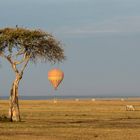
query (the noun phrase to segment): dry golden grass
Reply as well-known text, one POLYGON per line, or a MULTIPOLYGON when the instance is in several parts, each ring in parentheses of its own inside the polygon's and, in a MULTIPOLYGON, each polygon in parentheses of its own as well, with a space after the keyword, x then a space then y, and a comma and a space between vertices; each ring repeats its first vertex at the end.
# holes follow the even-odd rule
MULTIPOLYGON (((140 140, 140 101, 119 101, 115 100, 109 101, 100 101, 82 100, 78 101, 72 100, 59 100, 55 103, 51 100, 48 101, 42 100, 34 101, 20 101, 21 112, 22 118, 22 122, 0 122, 0 140, 59 140, 140 140), (130 104, 135 106, 136 111, 125 111, 125 105, 130 104)), ((7 114, 8 110, 8 101, 0 100, 0 115, 7 114)))

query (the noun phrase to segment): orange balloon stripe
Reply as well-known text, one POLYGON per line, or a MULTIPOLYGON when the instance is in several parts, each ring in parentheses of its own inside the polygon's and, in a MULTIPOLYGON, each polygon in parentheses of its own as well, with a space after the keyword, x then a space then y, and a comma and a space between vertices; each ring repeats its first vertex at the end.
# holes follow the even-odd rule
POLYGON ((55 77, 54 76, 52 77, 48 77, 49 80, 62 80, 64 78, 60 77, 57 77, 59 76, 55 77))

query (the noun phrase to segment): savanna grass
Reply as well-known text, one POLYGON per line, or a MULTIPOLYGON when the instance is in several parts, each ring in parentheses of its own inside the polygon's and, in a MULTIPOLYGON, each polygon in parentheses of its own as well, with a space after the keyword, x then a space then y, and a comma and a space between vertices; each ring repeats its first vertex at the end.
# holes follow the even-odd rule
MULTIPOLYGON (((25 101, 21 100, 20 104, 22 122, 14 122, 0 121, 0 140, 60 140, 118 140, 140 140, 140 104, 139 100, 128 101, 112 100, 107 100, 101 101, 97 100, 93 102, 94 101, 88 100, 79 100, 78 102, 74 100, 58 100, 57 103, 54 103, 53 100, 29 101, 25 101), (126 111, 124 107, 128 104, 131 104, 135 106, 136 111, 126 111)), ((8 101, 0 100, 0 112, 4 114, 8 113, 8 101)))

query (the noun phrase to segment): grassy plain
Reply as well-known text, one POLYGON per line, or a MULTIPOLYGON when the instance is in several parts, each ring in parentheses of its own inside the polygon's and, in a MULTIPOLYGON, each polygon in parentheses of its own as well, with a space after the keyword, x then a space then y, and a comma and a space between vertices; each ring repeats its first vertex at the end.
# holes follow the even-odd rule
MULTIPOLYGON (((87 100, 82 100, 78 101, 72 100, 60 100, 56 103, 53 102, 53 100, 21 100, 20 103, 20 107, 22 119, 22 122, 4 122, 0 121, 0 140, 140 140, 140 101, 130 101, 108 100, 104 100, 100 101, 100 100, 95 101, 87 100), (130 104, 135 106, 136 111, 125 111, 125 105, 130 104)), ((8 101, 4 100, 0 100, 0 115, 7 114, 8 108, 8 101)))

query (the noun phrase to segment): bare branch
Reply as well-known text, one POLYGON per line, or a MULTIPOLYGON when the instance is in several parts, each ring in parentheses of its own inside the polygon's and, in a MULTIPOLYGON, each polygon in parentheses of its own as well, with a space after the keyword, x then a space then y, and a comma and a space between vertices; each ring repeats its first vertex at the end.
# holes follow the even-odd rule
POLYGON ((8 56, 4 55, 1 51, 0 56, 1 56, 6 59, 7 59, 10 64, 11 64, 12 68, 16 74, 17 73, 19 72, 17 68, 16 67, 16 66, 13 61, 12 61, 10 56, 8 56))
POLYGON ((17 68, 15 63, 14 65, 14 63, 9 56, 8 58, 7 56, 7 60, 10 62, 13 69, 15 73, 19 73, 18 69, 17 68))
POLYGON ((23 46, 16 54, 11 57, 16 57, 25 53, 25 48, 23 46))
POLYGON ((0 56, 2 56, 2 57, 7 59, 7 56, 3 54, 5 53, 1 52, 0 51, 0 56))
POLYGON ((22 68, 20 73, 24 73, 23 72, 27 65, 30 59, 31 55, 27 56, 26 55, 25 63, 22 68))
POLYGON ((27 53, 28 52, 24 52, 24 55, 21 61, 14 60, 14 64, 16 65, 23 64, 21 63, 25 62, 26 57, 27 53))

